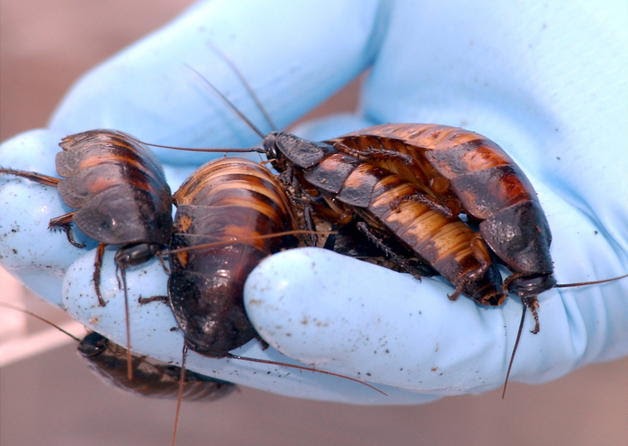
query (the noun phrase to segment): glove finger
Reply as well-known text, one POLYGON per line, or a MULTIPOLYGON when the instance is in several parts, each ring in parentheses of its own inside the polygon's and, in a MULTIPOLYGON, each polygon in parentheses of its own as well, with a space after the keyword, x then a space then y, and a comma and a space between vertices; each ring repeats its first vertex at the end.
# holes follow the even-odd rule
POLYGON ((447 297, 453 288, 439 279, 427 278, 421 280, 328 251, 314 248, 304 248, 279 253, 263 261, 249 276, 245 290, 245 303, 250 319, 265 340, 286 355, 323 368, 365 377, 374 382, 428 394, 451 395, 494 388, 503 380, 507 358, 521 310, 521 304, 511 299, 502 309, 478 307, 470 299, 462 298, 452 303, 447 297))
MULTIPOLYGON (((218 1, 203 3, 171 23, 128 48, 85 75, 70 91, 51 120, 51 126, 68 133, 91 128, 106 127, 126 131, 145 141, 172 145, 228 147, 249 145, 260 140, 189 67, 199 72, 234 102, 239 109, 265 131, 269 130, 253 100, 229 65, 212 47, 225 54, 245 77, 277 124, 282 127, 315 106, 364 70, 371 58, 373 49, 373 27, 377 17, 375 1, 344 0, 322 8, 318 5, 299 2, 283 4, 281 14, 261 3, 253 1, 236 2, 218 1)), ((208 155, 197 156, 171 151, 157 150, 163 160, 169 162, 187 162, 191 157, 197 163, 208 155)))

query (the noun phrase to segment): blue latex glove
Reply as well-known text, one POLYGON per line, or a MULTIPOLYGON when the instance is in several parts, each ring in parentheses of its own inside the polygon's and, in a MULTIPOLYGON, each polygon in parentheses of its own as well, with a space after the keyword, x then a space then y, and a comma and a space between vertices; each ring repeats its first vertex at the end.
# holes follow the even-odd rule
MULTIPOLYGON (((303 126, 299 134, 316 140, 381 122, 432 122, 460 126, 486 135, 500 144, 521 166, 535 186, 553 232, 552 253, 557 281, 564 283, 606 278, 626 273, 628 183, 625 179, 625 119, 628 114, 627 59, 628 35, 624 3, 607 1, 604 7, 587 3, 435 2, 346 0, 333 2, 278 2, 275 8, 263 1, 217 1, 200 3, 165 28, 154 33, 87 74, 65 98, 46 129, 27 132, 3 143, 1 165, 55 174, 53 157, 61 136, 97 127, 124 130, 146 141, 183 146, 247 147, 260 140, 184 65, 190 65, 210 79, 254 121, 269 131, 248 93, 221 57, 210 49, 210 43, 228 55, 240 69, 280 127, 286 126, 367 68, 372 69, 362 93, 359 114, 336 116, 303 126)), ((448 395, 486 391, 502 384, 522 308, 515 297, 500 308, 481 308, 465 298, 449 302, 450 286, 437 279, 420 280, 326 251, 301 248, 277 254, 264 261, 247 279, 245 299, 251 321, 271 347, 263 352, 255 340, 236 353, 287 361, 277 350, 296 360, 370 381, 389 394, 385 397, 361 385, 322 375, 231 360, 214 360, 190 353, 188 367, 198 372, 285 395, 362 404, 420 403, 448 395)), ((0 178, 0 258, 3 265, 46 299, 61 306, 86 325, 123 344, 125 340, 123 300, 115 279, 111 250, 105 258, 102 289, 108 306, 98 307, 91 280, 94 252, 71 247, 63 234, 47 231, 48 219, 66 212, 55 190, 22 179, 0 178)), ((597 286, 549 291, 541 295, 541 332, 533 336, 525 330, 511 379, 532 383, 554 379, 588 363, 618 358, 628 354, 628 280, 597 286)), ((154 261, 128 271, 133 350, 167 361, 179 361, 182 339, 168 307, 158 303, 137 307, 136 297, 165 294, 167 277, 158 262, 154 261)), ((207 155, 157 150, 173 190, 207 155)))

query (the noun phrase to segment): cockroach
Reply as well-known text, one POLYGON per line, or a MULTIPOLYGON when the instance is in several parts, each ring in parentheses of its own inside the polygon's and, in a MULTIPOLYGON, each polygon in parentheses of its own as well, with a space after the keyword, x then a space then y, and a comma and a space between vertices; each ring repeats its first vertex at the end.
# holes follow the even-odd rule
POLYGON ((381 231, 388 231, 396 236, 456 287, 452 299, 464 293, 483 305, 501 305, 506 296, 501 283, 501 277, 487 247, 480 236, 434 196, 412 182, 407 181, 395 173, 349 154, 340 152, 328 143, 314 143, 286 133, 272 133, 263 140, 264 150, 276 169, 290 176, 289 183, 306 184, 319 190, 329 208, 333 208, 341 220, 361 219, 369 225, 381 231))
MULTIPOLYGON (((275 176, 261 164, 245 159, 231 157, 211 161, 202 166, 182 184, 173 197, 177 210, 175 215, 172 240, 169 248, 160 254, 168 256, 170 273, 168 281, 168 302, 183 334, 186 347, 198 353, 219 359, 224 357, 284 366, 341 377, 372 387, 362 381, 325 371, 306 367, 234 355, 230 351, 243 345, 258 336, 244 311, 243 292, 245 280, 262 259, 280 250, 296 247, 299 242, 298 234, 311 232, 298 229, 295 216, 284 189, 275 176)), ((144 303, 164 298, 158 297, 140 299, 144 303)))
POLYGON ((244 344, 256 336, 243 307, 243 287, 247 276, 263 258, 282 249, 296 246, 298 240, 292 236, 262 238, 258 236, 289 231, 296 228, 295 218, 285 193, 273 175, 264 167, 252 161, 238 158, 224 158, 205 164, 183 183, 173 198, 177 209, 174 221, 173 237, 169 250, 170 275, 168 283, 170 305, 188 346, 196 352, 215 357, 224 357, 227 352, 244 344), (227 241, 222 245, 205 247, 201 245, 214 241, 227 241))
MULTIPOLYGON (((47 186, 56 187, 63 201, 74 210, 50 220, 49 229, 64 230, 70 243, 78 247, 86 246, 76 240, 72 231, 73 223, 85 234, 98 242, 93 278, 96 293, 100 305, 105 305, 100 288, 100 274, 104 250, 107 245, 118 245, 115 262, 125 294, 127 348, 131 348, 130 333, 126 292, 126 268, 143 263, 169 244, 172 230, 172 203, 170 190, 161 167, 148 148, 131 136, 118 131, 106 130, 92 130, 64 137, 59 145, 63 150, 56 155, 56 169, 61 179, 39 173, 0 167, 0 174, 20 176, 47 186)), ((132 379, 132 366, 128 366, 129 379, 132 379)))
MULTIPOLYGON (((122 390, 146 397, 165 399, 176 399, 179 392, 179 380, 181 373, 179 367, 150 360, 145 356, 132 355, 132 364, 134 371, 134 380, 129 380, 126 372, 127 364, 126 359, 128 355, 127 349, 111 341, 97 332, 90 332, 81 339, 46 319, 30 311, 1 301, 0 306, 27 314, 57 329, 78 342, 77 350, 80 356, 86 360, 90 369, 107 383, 122 390)), ((182 396, 185 401, 212 401, 228 395, 237 388, 234 384, 187 370, 185 377, 185 390, 182 396)))
POLYGON ((182 399, 188 402, 208 402, 217 400, 230 394, 238 388, 235 384, 184 369, 184 364, 180 367, 150 360, 146 357, 131 354, 131 362, 128 361, 129 351, 96 332, 90 332, 81 339, 48 320, 30 311, 1 301, 0 306, 27 314, 57 329, 78 342, 77 350, 80 356, 86 360, 90 370, 101 378, 104 382, 117 388, 140 396, 161 399, 177 399, 177 415, 173 430, 171 444, 175 445, 178 422, 178 415, 182 399), (134 378, 130 379, 127 373, 128 364, 132 364, 134 378))
POLYGON ((533 312, 536 321, 534 332, 538 332, 538 294, 554 287, 553 264, 549 250, 551 239, 550 229, 533 187, 519 166, 495 143, 482 135, 459 128, 433 124, 387 124, 369 128, 329 141, 339 152, 349 153, 374 165, 382 167, 409 181, 426 185, 455 214, 463 213, 472 224, 477 225, 479 233, 495 255, 513 273, 504 281, 504 288, 520 297, 525 306, 533 312))
MULTIPOLYGON (((96 332, 91 332, 80 341, 78 348, 80 355, 88 361, 89 368, 106 381, 119 388, 142 396, 165 399, 177 399, 179 395, 179 380, 182 374, 181 367, 154 362, 145 357, 132 355, 132 361, 134 372, 134 378, 129 380, 126 373, 126 360, 127 350, 96 332)), ((211 401, 224 397, 232 392, 237 388, 234 384, 187 370, 184 376, 184 384, 181 398, 186 401, 211 401)))

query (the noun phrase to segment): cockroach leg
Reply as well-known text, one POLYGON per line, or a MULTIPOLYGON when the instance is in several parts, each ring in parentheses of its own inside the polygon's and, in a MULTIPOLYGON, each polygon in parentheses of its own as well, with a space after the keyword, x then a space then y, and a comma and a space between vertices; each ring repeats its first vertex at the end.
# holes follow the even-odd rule
POLYGON ((534 328, 529 331, 533 334, 537 334, 540 330, 540 325, 538 312, 539 304, 537 297, 535 296, 531 297, 521 298, 525 308, 529 309, 534 319, 535 323, 534 328))
POLYGON ((449 294, 447 294, 448 299, 451 301, 456 301, 459 297, 464 291, 464 288, 467 282, 461 281, 455 288, 453 293, 449 294))
POLYGON ((370 242, 377 248, 382 251, 383 254, 390 259, 403 270, 413 275, 416 279, 421 280, 421 275, 417 270, 417 268, 412 267, 406 259, 396 254, 395 250, 388 246, 384 240, 376 234, 374 230, 366 223, 361 221, 356 223, 356 227, 361 233, 365 235, 370 242))
POLYGON ((57 217, 52 218, 49 222, 49 229, 54 231, 58 230, 62 230, 65 232, 68 242, 74 246, 78 248, 85 248, 85 244, 77 241, 72 230, 72 222, 74 218, 76 211, 72 211, 57 217))
POLYGON ((392 159, 401 161, 407 165, 411 165, 415 163, 415 160, 410 155, 394 150, 387 149, 380 147, 375 148, 373 147, 365 147, 358 150, 340 142, 339 146, 342 146, 342 151, 355 157, 361 160, 373 161, 379 159, 387 160, 392 159))
POLYGON ((152 296, 150 297, 140 297, 138 298, 138 302, 141 306, 142 305, 148 304, 153 302, 157 302, 165 304, 168 304, 169 300, 169 296, 152 296))
POLYGON ((101 282, 101 270, 104 253, 106 244, 100 242, 97 247, 96 255, 94 263, 93 279, 95 290, 100 306, 105 306, 106 304, 105 300, 103 299, 100 286, 101 282))
POLYGON ((449 217, 453 217, 454 215, 450 208, 442 205, 431 198, 425 194, 417 192, 417 193, 410 194, 404 195, 393 200, 391 200, 390 206, 391 210, 399 212, 403 211, 399 207, 403 202, 414 201, 422 204, 449 217))
POLYGON ((22 177, 46 186, 57 187, 61 179, 54 177, 50 176, 36 172, 7 168, 0 168, 0 174, 7 174, 22 177))

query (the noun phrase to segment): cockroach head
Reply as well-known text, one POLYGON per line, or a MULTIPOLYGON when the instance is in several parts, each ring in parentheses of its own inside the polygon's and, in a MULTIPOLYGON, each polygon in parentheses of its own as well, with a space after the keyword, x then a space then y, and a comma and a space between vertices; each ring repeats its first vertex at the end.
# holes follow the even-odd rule
POLYGON ((272 132, 265 137, 262 143, 267 157, 273 160, 273 165, 277 170, 282 171, 288 163, 303 169, 307 169, 319 163, 331 148, 327 144, 310 141, 285 132, 272 132))
POLYGON ((281 157, 281 152, 278 147, 279 132, 271 132, 265 136, 263 140, 261 145, 263 151, 268 159, 276 163, 281 157))
POLYGON ((81 355, 86 358, 97 356, 103 352, 108 348, 108 339, 96 332, 91 332, 79 343, 78 350, 81 355))
POLYGON ((508 291, 516 294, 522 298, 534 297, 543 292, 552 288, 557 284, 552 272, 535 274, 518 277, 512 280, 508 285, 508 291))

